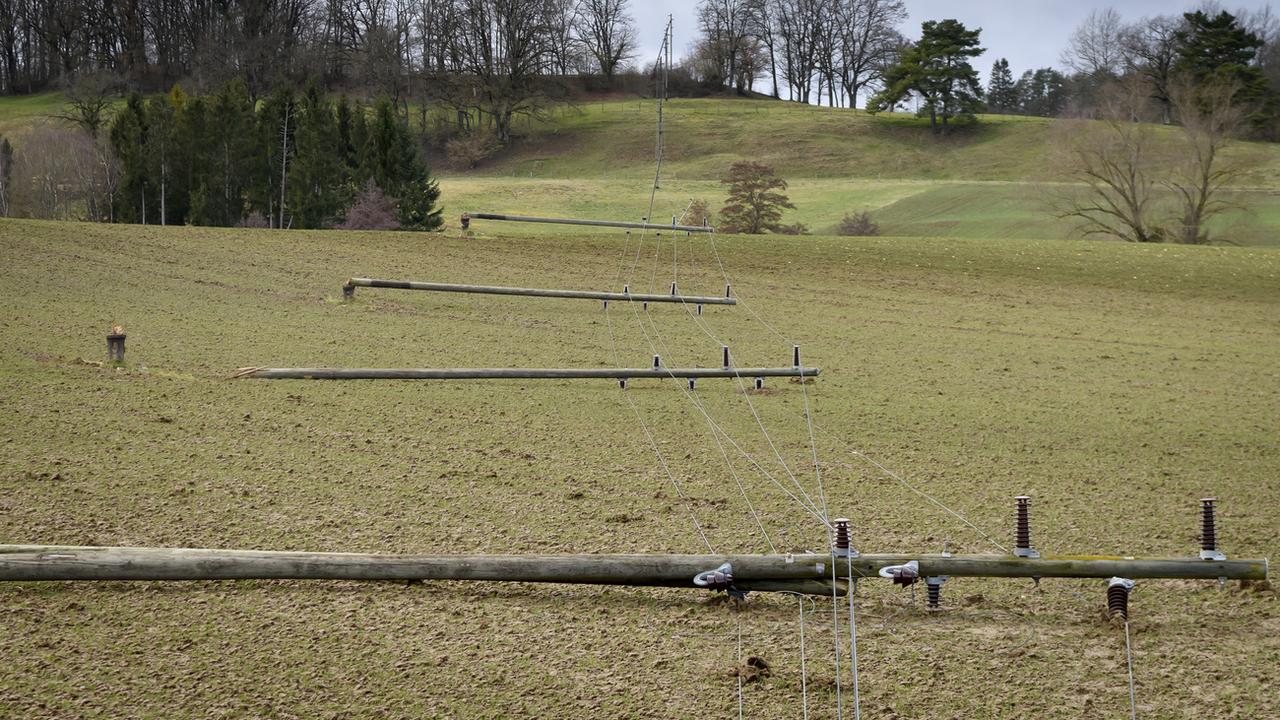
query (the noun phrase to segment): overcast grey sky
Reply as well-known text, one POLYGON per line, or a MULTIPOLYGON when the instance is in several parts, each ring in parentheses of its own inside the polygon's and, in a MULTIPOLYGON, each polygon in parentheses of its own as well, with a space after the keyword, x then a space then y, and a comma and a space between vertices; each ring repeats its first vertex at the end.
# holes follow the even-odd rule
MULTIPOLYGON (((1008 58, 1016 78, 1023 70, 1059 65, 1059 56, 1073 30, 1093 9, 1113 7, 1128 20, 1189 10, 1200 4, 1199 0, 1129 0, 1106 2, 1094 0, 911 0, 905 0, 910 16, 902 29, 909 38, 918 38, 921 22, 955 17, 969 27, 982 27, 982 44, 988 51, 974 63, 985 77, 992 63, 1000 57, 1008 58)), ((697 0, 632 0, 632 12, 640 29, 641 46, 639 64, 651 63, 656 57, 667 15, 673 16, 676 36, 675 48, 677 57, 683 55, 697 34, 696 13, 697 0)), ((1257 9, 1270 4, 1264 0, 1227 0, 1223 5, 1229 8, 1257 9)))

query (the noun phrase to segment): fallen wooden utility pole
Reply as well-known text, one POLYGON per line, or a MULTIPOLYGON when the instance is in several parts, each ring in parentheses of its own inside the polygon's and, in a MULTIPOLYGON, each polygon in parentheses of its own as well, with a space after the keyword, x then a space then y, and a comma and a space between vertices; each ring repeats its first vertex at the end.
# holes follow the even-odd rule
POLYGON ((638 294, 628 292, 604 292, 454 284, 362 278, 350 278, 343 287, 344 295, 350 297, 354 295, 354 287, 360 287, 445 292, 576 299, 630 302, 680 303, 694 305, 737 305, 737 300, 731 297, 701 296, 685 296, 674 294, 638 294))
POLYGON ((239 369, 233 374, 234 378, 331 380, 395 379, 400 380, 513 379, 614 379, 625 380, 651 378, 656 379, 669 378, 692 379, 715 378, 814 377, 820 374, 820 368, 798 367, 749 368, 586 368, 455 368, 451 369, 309 368, 278 368, 251 367, 239 369))
POLYGON ((1000 555, 864 554, 849 558, 826 555, 687 555, 669 554, 585 555, 397 555, 306 552, 20 545, 0 545, 0 581, 297 579, 366 580, 464 580, 716 588, 706 577, 722 569, 735 590, 746 591, 778 591, 831 594, 833 573, 840 580, 887 577, 890 572, 913 564, 919 576, 1027 578, 1145 578, 1266 580, 1269 571, 1266 559, 1218 560, 1080 556, 1025 558, 1000 555))
POLYGON ((668 230, 680 232, 713 232, 714 228, 707 226, 693 226, 679 225, 674 222, 668 223, 635 222, 545 217, 522 216, 490 213, 465 213, 461 216, 462 228, 467 229, 471 221, 476 219, 519 222, 609 227, 649 230, 668 230))

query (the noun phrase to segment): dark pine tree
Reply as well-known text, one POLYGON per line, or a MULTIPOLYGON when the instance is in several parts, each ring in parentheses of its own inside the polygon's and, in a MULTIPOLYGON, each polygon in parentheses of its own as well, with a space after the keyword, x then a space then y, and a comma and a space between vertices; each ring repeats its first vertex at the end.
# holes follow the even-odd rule
POLYGON ((389 100, 383 99, 376 104, 367 129, 367 138, 363 147, 359 181, 371 180, 381 189, 396 200, 397 212, 402 228, 427 231, 439 229, 442 224, 442 208, 438 207, 439 188, 418 155, 416 144, 406 123, 402 120, 389 100))
POLYGON ((286 194, 294 228, 318 228, 330 225, 341 213, 347 202, 347 166, 337 119, 332 106, 323 96, 318 88, 312 85, 304 92, 299 104, 294 156, 289 170, 286 194))
POLYGON ((887 70, 884 83, 885 87, 869 104, 874 112, 894 107, 915 92, 925 101, 921 113, 928 114, 934 134, 948 134, 950 130, 949 120, 960 118, 972 119, 973 114, 981 110, 983 92, 977 72, 968 61, 985 52, 979 41, 981 29, 969 30, 954 18, 940 21, 925 21, 922 26, 922 37, 916 44, 903 51, 898 62, 887 70))
POLYGON ((1012 114, 1018 112, 1018 95, 1015 82, 1007 59, 1001 58, 994 63, 991 72, 987 90, 987 105, 989 112, 1000 114, 1012 114))
POLYGON ((120 222, 145 224, 148 220, 148 211, 153 211, 156 205, 148 167, 149 126, 146 100, 136 92, 127 97, 123 107, 114 115, 109 132, 109 140, 121 166, 121 171, 113 216, 120 222))

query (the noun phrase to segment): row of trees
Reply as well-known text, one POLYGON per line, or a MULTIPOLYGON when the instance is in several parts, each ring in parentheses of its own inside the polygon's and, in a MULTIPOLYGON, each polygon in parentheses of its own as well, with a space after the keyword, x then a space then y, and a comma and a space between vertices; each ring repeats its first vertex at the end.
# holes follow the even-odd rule
POLYGON ((1050 116, 1090 114, 1108 104, 1103 92, 1118 81, 1137 82, 1147 85, 1152 106, 1141 117, 1169 123, 1173 121, 1173 89, 1189 76, 1195 81, 1234 82, 1257 104, 1259 113, 1274 113, 1269 100, 1280 93, 1280 20, 1267 9, 1230 14, 1211 2, 1199 10, 1175 16, 1159 16, 1127 22, 1113 9, 1092 12, 1075 31, 1061 58, 1067 74, 1053 68, 1028 69, 1016 82, 1006 59, 994 62, 987 87, 987 110, 994 113, 1050 116))
POLYGON ((383 99, 370 108, 343 98, 333 101, 313 85, 301 94, 281 88, 255 103, 243 82, 233 80, 209 95, 188 95, 176 86, 169 94, 147 97, 132 93, 107 123, 93 113, 74 116, 77 128, 42 124, 27 134, 15 153, 6 140, 0 143, 0 210, 9 215, 11 201, 22 214, 39 217, 114 222, 227 226, 245 224, 270 227, 317 228, 333 226, 345 220, 362 187, 384 197, 393 211, 394 227, 431 231, 442 225, 438 188, 421 157, 417 140, 391 102, 383 99))
POLYGON ((545 78, 596 72, 611 80, 634 56, 637 40, 627 0, 0 0, 0 93, 32 92, 92 71, 111 71, 137 90, 168 88, 180 81, 202 94, 233 80, 243 81, 252 99, 259 99, 284 78, 298 84, 316 78, 331 86, 349 84, 372 96, 386 95, 405 108, 410 96, 454 103, 461 110, 478 109, 493 116, 499 136, 507 138, 512 115, 533 110, 537 99, 549 93, 545 78))
POLYGON ((756 81, 768 77, 773 97, 786 96, 793 100, 856 108, 860 98, 880 82, 906 42, 897 28, 907 15, 903 0, 702 0, 698 6, 699 38, 685 64, 688 71, 702 83, 743 93, 752 89, 756 81))

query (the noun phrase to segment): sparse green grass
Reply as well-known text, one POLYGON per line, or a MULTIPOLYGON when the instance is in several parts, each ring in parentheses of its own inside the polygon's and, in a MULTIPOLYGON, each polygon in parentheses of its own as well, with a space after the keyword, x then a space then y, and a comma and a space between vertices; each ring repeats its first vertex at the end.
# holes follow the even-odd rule
POLYGON ((25 131, 33 125, 59 112, 64 105, 64 95, 60 92, 48 92, 31 95, 0 97, 0 135, 12 139, 25 131))
MULTIPOLYGON (((565 287, 665 287, 671 278, 670 246, 644 245, 632 272, 618 232, 552 235, 477 223, 475 236, 157 228, 0 221, 1 290, 8 303, 0 349, 0 541, 402 552, 692 552, 700 548, 687 514, 617 387, 608 382, 341 383, 226 380, 242 365, 429 366, 613 366, 611 329, 623 364, 647 364, 655 330, 667 363, 715 365, 719 346, 678 308, 602 310, 596 303, 360 290, 353 305, 338 302, 347 275, 565 287), (107 328, 118 321, 128 332, 128 369, 101 369, 107 328)), ((1043 551, 1194 555, 1198 497, 1220 497, 1222 546, 1230 556, 1276 556, 1280 465, 1280 250, 1140 246, 1093 242, 722 237, 718 247, 739 294, 824 370, 807 391, 817 421, 824 488, 832 512, 854 517, 856 546, 865 550, 994 550, 974 532, 844 451, 839 438, 895 469, 1007 545, 1014 494, 1034 496, 1035 543, 1043 551)), ((1 585, 0 717, 723 717, 735 715, 735 621, 742 620, 743 653, 767 659, 774 677, 746 688, 747 716, 797 717, 800 688, 795 599, 755 596, 741 613, 691 592, 567 587, 251 582, 1 585)), ((1128 711, 1122 632, 1100 618, 1104 582, 952 580, 944 587, 948 613, 924 614, 919 595, 870 581, 858 591, 861 685, 866 717, 1118 717, 1128 711)), ((1271 717, 1280 713, 1280 628, 1274 591, 1149 580, 1133 595, 1138 711, 1144 717, 1271 717)), ((718 551, 766 549, 699 415, 672 383, 636 382, 628 390, 718 551)), ((751 400, 786 462, 809 492, 816 493, 799 385, 778 382, 751 400)), ((733 463, 780 551, 822 550, 826 538, 790 499, 739 459, 733 463)), ((768 333, 743 308, 710 308, 702 320, 745 364, 787 362, 789 343, 768 333)), ((785 477, 733 384, 702 382, 697 391, 710 413, 768 469, 785 477)), ((829 605, 820 602, 805 624, 812 717, 833 717, 829 605)), ((705 238, 679 239, 678 282, 687 290, 713 292, 723 283, 705 238)), ((589 187, 571 182, 554 191, 567 202, 589 187)), ((580 210, 607 209, 609 200, 590 200, 580 210)))

